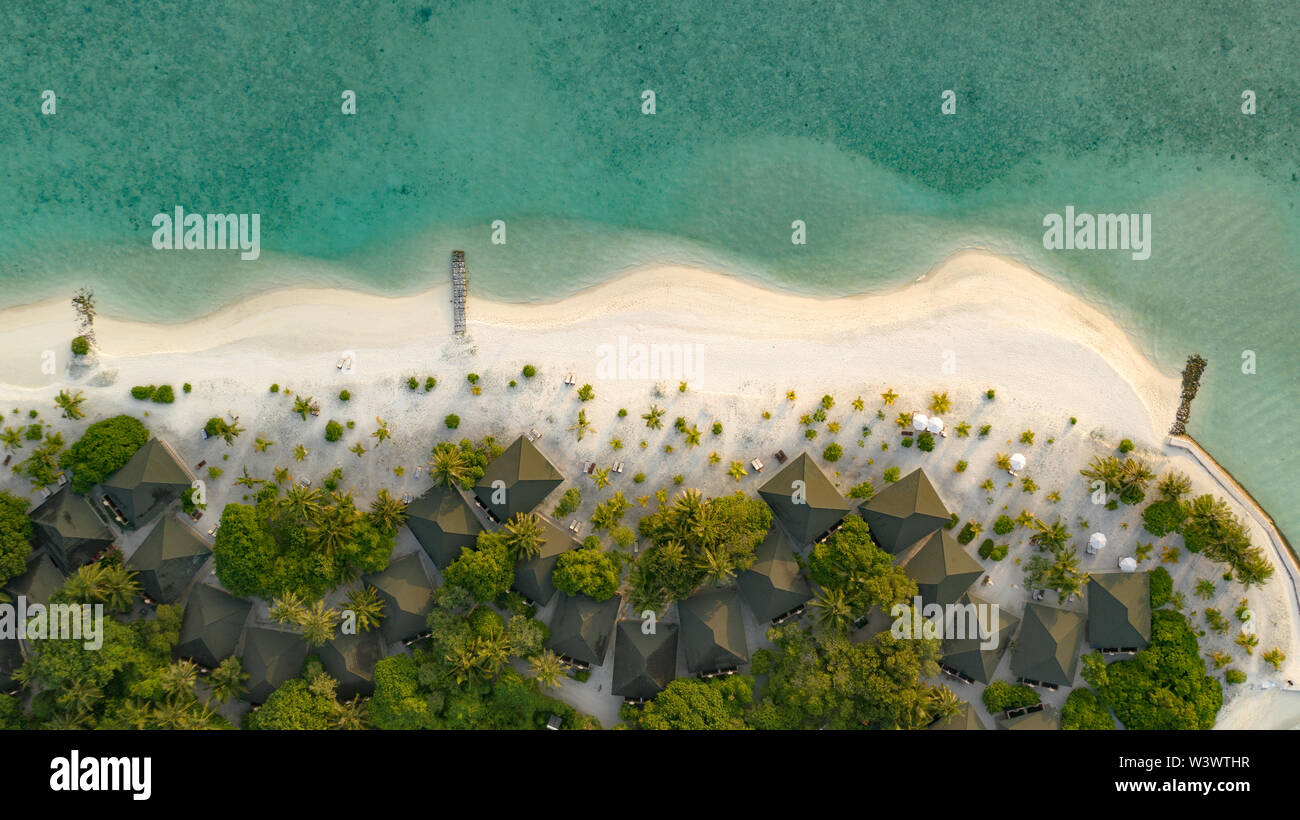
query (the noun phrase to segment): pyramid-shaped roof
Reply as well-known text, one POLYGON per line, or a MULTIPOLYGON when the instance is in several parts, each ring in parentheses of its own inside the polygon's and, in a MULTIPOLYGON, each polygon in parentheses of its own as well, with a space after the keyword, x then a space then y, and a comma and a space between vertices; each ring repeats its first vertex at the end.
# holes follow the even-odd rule
POLYGON ((561 593, 550 627, 551 636, 547 644, 556 654, 596 666, 603 664, 613 633, 622 599, 616 595, 604 601, 599 602, 585 595, 571 596, 561 593))
POLYGON ((242 660, 243 671, 249 675, 247 683, 248 690, 244 697, 254 703, 263 703, 279 686, 301 674, 307 655, 307 645, 300 635, 291 632, 259 627, 248 627, 245 632, 242 660))
POLYGON ((838 524, 852 508, 852 504, 843 497, 809 455, 805 452, 792 460, 760 488, 759 495, 769 504, 776 516, 799 543, 810 543, 838 524))
POLYGON ((677 603, 687 669, 692 673, 709 672, 720 668, 737 666, 749 661, 749 654, 739 594, 733 589, 722 589, 695 595, 677 603))
POLYGON ((103 488, 112 496, 131 526, 140 527, 192 486, 193 476, 166 443, 156 438, 151 438, 124 466, 104 481, 103 488))
POLYGON ((568 533, 544 516, 539 516, 543 526, 543 542, 538 555, 520 561, 515 568, 514 589, 539 606, 545 606, 556 592, 552 579, 553 571, 560 555, 568 550, 582 545, 568 533))
POLYGON ((71 572, 92 561, 99 552, 112 544, 115 537, 95 512, 87 498, 72 492, 66 485, 29 514, 39 540, 46 547, 55 563, 65 572, 71 572))
POLYGON ((1081 648, 1084 642, 1085 630, 1085 618, 1078 613, 1031 602, 1026 607, 1015 654, 1012 660, 1012 671, 1019 677, 1062 686, 1072 686, 1078 669, 1081 648))
POLYGON ((326 672, 338 682, 337 694, 342 701, 359 695, 365 697, 373 693, 373 673, 375 665, 384 657, 383 643, 378 630, 372 630, 350 634, 337 633, 334 638, 315 650, 326 672))
POLYGON ((212 553, 210 547, 200 534, 171 514, 161 519, 125 564, 128 568, 136 571, 143 590, 153 600, 165 603, 175 603, 212 553))
POLYGON ((964 594, 971 585, 983 575, 983 568, 946 529, 939 529, 927 538, 919 549, 908 557, 903 566, 906 574, 916 582, 924 604, 936 603, 942 606, 953 603, 964 594))
POLYGON ((1061 729, 1060 713, 1048 706, 1040 710, 1020 715, 1016 717, 999 721, 1001 727, 1008 730, 1022 730, 1055 731, 1061 729))
POLYGON ((1092 574, 1087 585, 1088 616, 1087 631, 1089 644, 1097 648, 1129 648, 1144 649, 1150 645, 1151 629, 1151 609, 1148 572, 1106 572, 1092 574))
POLYGON ((425 568, 418 553, 410 553, 392 561, 382 572, 362 577, 364 582, 375 587, 384 603, 385 616, 380 627, 383 637, 390 642, 404 640, 414 637, 427 629, 427 619, 432 607, 433 582, 425 568))
POLYGON ((948 523, 951 515, 924 471, 918 468, 882 491, 860 508, 862 517, 869 523, 873 538, 883 550, 896 554, 948 523))
POLYGON ((625 620, 618 622, 616 634, 612 694, 631 699, 649 699, 663 690, 676 675, 678 636, 678 624, 656 623, 654 633, 643 633, 643 622, 639 620, 625 620))
MULTIPOLYGON (((998 607, 996 628, 997 640, 995 648, 985 649, 978 635, 966 633, 966 637, 945 639, 942 643, 941 654, 941 663, 945 666, 968 676, 978 682, 986 684, 992 681, 997 668, 1020 624, 1020 619, 1008 610, 998 607)), ((971 593, 965 593, 956 602, 964 607, 971 605, 979 606, 975 613, 984 612, 987 620, 981 625, 991 630, 995 627, 991 620, 994 605, 990 601, 971 593)), ((969 618, 963 613, 962 624, 969 625, 969 618)))
POLYGON ((15 601, 20 597, 25 598, 28 604, 37 603, 48 604, 51 596, 63 586, 65 578, 51 559, 42 553, 29 557, 26 570, 23 574, 9 580, 4 587, 15 601))
POLYGON ((459 556, 463 548, 475 546, 478 533, 483 529, 471 506, 456 488, 434 486, 414 500, 407 507, 407 526, 433 562, 441 571, 459 556))
POLYGON ((223 660, 233 655, 244 630, 246 620, 252 605, 249 601, 235 597, 220 589, 204 584, 194 586, 185 605, 180 636, 173 653, 178 658, 187 657, 208 668, 214 668, 223 660))
POLYGON ((935 731, 968 730, 984 730, 988 729, 978 712, 969 702, 963 702, 961 709, 954 715, 945 720, 932 724, 928 728, 935 731))
POLYGON ((487 465, 483 478, 475 485, 474 492, 480 501, 498 521, 503 521, 517 513, 533 511, 550 493, 564 481, 564 477, 535 445, 521 435, 496 458, 487 465), (505 493, 504 503, 498 503, 493 500, 495 493, 494 482, 503 482, 505 493))
POLYGON ((774 522, 765 539, 755 548, 755 561, 750 568, 739 574, 737 581, 740 595, 744 602, 761 622, 769 621, 794 609, 810 600, 812 596, 810 587, 795 559, 792 546, 779 526, 774 522))

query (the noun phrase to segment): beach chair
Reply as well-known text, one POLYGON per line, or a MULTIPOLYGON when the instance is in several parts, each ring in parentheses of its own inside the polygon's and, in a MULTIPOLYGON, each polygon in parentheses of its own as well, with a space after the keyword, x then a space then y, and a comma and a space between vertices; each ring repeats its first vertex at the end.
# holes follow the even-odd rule
POLYGON ((624 470, 624 461, 617 461, 613 466, 613 471, 617 473, 622 473, 624 470))
POLYGON ((304 487, 311 487, 312 484, 312 480, 308 478, 301 478, 298 483, 304 487))
POLYGON ((755 457, 750 463, 754 470, 758 472, 762 472, 764 465, 762 461, 755 457))
POLYGON ((581 525, 579 521, 575 519, 571 522, 569 526, 569 530, 575 534, 578 533, 581 525))
POLYGON ((194 469, 196 470, 200 470, 207 464, 206 460, 203 460, 197 464, 194 469))
POLYGON ((220 526, 220 520, 209 529, 208 534, 214 537, 220 526))
POLYGON ((778 464, 783 464, 787 461, 787 457, 783 450, 779 450, 774 454, 774 458, 777 460, 778 464))
POLYGON ((583 473, 590 475, 594 473, 596 467, 595 463, 591 461, 584 462, 583 473))

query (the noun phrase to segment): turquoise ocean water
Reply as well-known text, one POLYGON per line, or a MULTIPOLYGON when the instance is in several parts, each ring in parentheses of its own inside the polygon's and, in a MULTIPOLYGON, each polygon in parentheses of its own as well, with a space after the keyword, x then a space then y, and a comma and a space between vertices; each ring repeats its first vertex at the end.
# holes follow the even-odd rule
POLYGON ((776 287, 829 296, 892 287, 915 277, 959 247, 984 246, 1023 259, 1107 309, 1171 372, 1193 351, 1211 361, 1190 431, 1259 498, 1290 534, 1300 533, 1300 491, 1286 427, 1300 398, 1300 354, 1293 325, 1300 312, 1300 112, 1295 55, 1300 52, 1300 7, 1291 2, 1203 3, 806 2, 508 3, 379 2, 363 4, 125 2, 7 2, 0 14, 0 305, 21 304, 94 286, 103 313, 175 322, 252 291, 284 285, 343 285, 392 295, 420 290, 445 277, 449 249, 467 250, 476 292, 517 301, 552 299, 648 261, 695 263, 732 271, 776 287), (263 260, 238 263, 228 254, 168 254, 150 249, 151 217, 180 204, 192 211, 261 213, 263 260), (1153 253, 1145 262, 1121 252, 1047 252, 1041 247, 1042 217, 1070 205, 1079 211, 1152 213, 1153 253), (341 90, 357 91, 358 115, 340 115, 341 90), (488 224, 506 220, 508 244, 490 245, 488 224), (938 114, 943 89, 957 92, 957 115, 938 114), (808 223, 808 245, 788 241, 794 218, 808 223), (1243 88, 1259 96, 1255 116, 1240 113, 1243 88), (40 94, 57 93, 57 114, 41 116, 40 94), (1257 374, 1241 374, 1242 351, 1256 351, 1257 374), (656 114, 640 113, 644 89, 657 92, 656 114))

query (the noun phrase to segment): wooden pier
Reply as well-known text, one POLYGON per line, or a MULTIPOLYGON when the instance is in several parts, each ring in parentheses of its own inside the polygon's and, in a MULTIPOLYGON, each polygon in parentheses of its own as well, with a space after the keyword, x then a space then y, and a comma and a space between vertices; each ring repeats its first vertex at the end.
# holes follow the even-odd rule
POLYGON ((466 303, 468 288, 468 277, 464 252, 460 250, 453 250, 451 259, 452 299, 454 315, 454 331, 456 335, 463 336, 466 330, 466 303))

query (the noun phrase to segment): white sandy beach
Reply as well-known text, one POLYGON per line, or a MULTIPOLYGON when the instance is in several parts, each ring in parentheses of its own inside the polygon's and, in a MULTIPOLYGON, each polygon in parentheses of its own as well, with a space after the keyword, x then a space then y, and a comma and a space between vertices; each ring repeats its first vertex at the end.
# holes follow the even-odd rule
MULTIPOLYGON (((531 426, 543 432, 541 446, 585 496, 579 518, 616 489, 631 498, 669 487, 675 474, 708 493, 755 489, 773 473, 777 448, 794 455, 807 446, 844 490, 867 477, 880 489, 885 467, 926 467, 952 510, 987 527, 1001 512, 1061 516, 1076 535, 1084 569, 1110 569, 1140 541, 1157 541, 1151 567, 1164 543, 1141 530, 1140 506, 1110 511, 1092 505, 1079 469, 1129 437, 1158 473, 1173 465, 1194 477, 1194 491, 1227 495, 1189 454, 1164 443, 1179 397, 1178 375, 1158 370, 1109 316, 1027 268, 987 252, 962 252, 907 287, 888 293, 822 300, 766 290, 725 275, 678 267, 649 267, 550 304, 504 304, 470 297, 468 337, 453 338, 448 286, 397 299, 333 290, 291 289, 262 294, 185 324, 161 325, 97 318, 98 365, 68 373, 68 343, 76 332, 67 298, 0 311, 0 406, 17 425, 31 406, 55 420, 52 398, 61 388, 83 390, 88 420, 55 423, 71 442, 89 421, 119 412, 138 414, 189 462, 225 466, 226 475, 209 483, 210 517, 243 491, 232 483, 242 466, 264 478, 278 465, 314 479, 339 464, 363 501, 385 486, 396 494, 421 492, 429 481, 415 474, 436 439, 493 434, 505 443, 531 426), (700 345, 700 367, 683 394, 676 373, 657 380, 597 378, 600 345, 619 345, 621 336, 630 344, 700 345), (988 438, 948 436, 930 454, 900 447, 894 415, 926 408, 934 391, 946 391, 955 405, 944 421, 994 427, 988 438), (839 431, 805 443, 798 421, 825 394, 833 394, 839 431), (247 431, 232 447, 198 437, 205 418, 234 411, 247 431), (1039 490, 1030 496, 994 467, 996 453, 1024 452, 1039 490), (578 469, 588 458, 604 465, 624 459, 628 468, 600 493, 578 469), (128 396, 131 385, 165 383, 176 389, 175 405, 140 403, 128 396), (730 461, 766 460, 767 472, 735 482, 724 473, 730 461), (670 422, 679 415, 705 430, 701 447, 689 450, 670 422), (323 413, 305 422, 290 412, 294 393, 319 399, 323 413), (330 418, 357 423, 341 443, 326 443, 322 429, 330 418), (561 381, 568 371, 595 388, 596 398, 584 404, 561 381), (652 402, 667 408, 665 429, 648 431, 639 417, 652 402), (1082 555, 1088 530, 1104 532, 1111 545, 1099 556, 1082 555), (579 442, 568 431, 581 405, 596 430, 579 442), (394 438, 376 448, 370 435, 379 416, 389 424, 394 438), (438 377, 433 392, 406 390, 406 376, 438 377), (882 422, 874 415, 887 388, 901 395, 882 422), (833 440, 844 446, 844 458, 827 466, 820 451, 833 440), (258 432, 277 442, 268 454, 251 451, 258 432), (41 373, 42 353, 57 353, 56 374, 41 373), (296 463, 289 453, 298 442, 312 449, 306 462, 296 463), (464 375, 480 373, 482 394, 474 397, 464 375), (335 369, 345 350, 355 355, 351 373, 335 369), (463 419, 458 431, 447 431, 441 421, 451 412, 463 419), (990 504, 979 484, 991 476, 998 483, 990 504), (359 440, 370 450, 361 459, 346 449, 359 440), (1033 446, 1016 442, 1027 428, 1037 433, 1033 446), (539 368, 534 380, 519 375, 527 362, 539 368), (849 404, 860 395, 867 409, 856 413, 849 404), (716 420, 725 430, 716 438, 707 429, 716 420)), ((1224 712, 1236 726, 1292 726, 1294 716, 1275 720, 1253 684, 1300 678, 1297 602, 1286 559, 1275 554, 1262 528, 1252 523, 1256 543, 1268 549, 1279 570, 1267 587, 1247 595, 1259 617, 1260 648, 1249 658, 1225 636, 1202 637, 1202 650, 1228 649, 1250 682, 1224 691, 1233 702, 1224 712), (1282 672, 1274 672, 1258 656, 1275 645, 1288 653, 1282 672)), ((1170 568, 1194 624, 1204 628, 1201 608, 1214 605, 1230 617, 1243 589, 1220 580, 1223 570, 1202 557, 1185 555, 1170 568), (1199 578, 1216 580, 1219 589, 1211 602, 1191 595, 1199 578)), ((980 591, 1017 612, 1026 600, 1015 558, 1030 555, 1026 532, 1011 534, 1011 558, 989 567, 995 584, 980 591)), ((25 495, 27 485, 5 471, 0 486, 25 495)))

